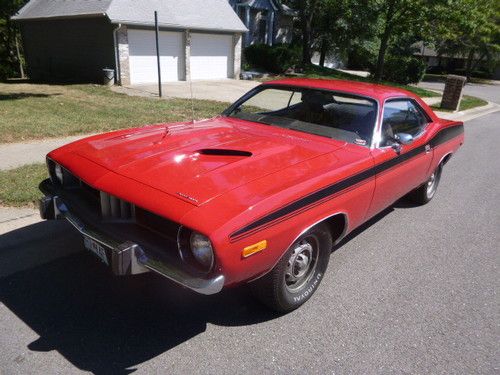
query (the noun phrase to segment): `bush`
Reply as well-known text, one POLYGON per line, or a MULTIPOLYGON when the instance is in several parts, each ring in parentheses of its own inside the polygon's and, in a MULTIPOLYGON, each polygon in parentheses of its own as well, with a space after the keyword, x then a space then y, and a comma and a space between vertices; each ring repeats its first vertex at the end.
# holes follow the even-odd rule
POLYGON ((423 60, 414 57, 406 56, 388 56, 385 61, 384 67, 384 71, 382 79, 384 80, 401 84, 417 83, 421 81, 425 73, 427 65, 423 60))
POLYGON ((269 72, 278 74, 286 71, 287 69, 296 65, 300 62, 300 50, 294 46, 281 44, 273 46, 262 44, 255 45, 251 45, 245 49, 244 54, 247 64, 254 68, 262 69, 269 72))
POLYGON ((357 44, 352 46, 348 52, 347 67, 353 70, 371 70, 375 64, 377 56, 376 51, 370 43, 366 43, 359 45, 357 44))

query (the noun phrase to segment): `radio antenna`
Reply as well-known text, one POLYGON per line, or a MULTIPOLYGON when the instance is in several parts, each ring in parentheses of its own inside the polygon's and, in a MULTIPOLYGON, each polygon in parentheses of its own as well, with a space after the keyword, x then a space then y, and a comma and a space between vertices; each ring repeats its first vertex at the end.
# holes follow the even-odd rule
MULTIPOLYGON (((192 123, 194 124, 195 119, 194 100, 193 89, 192 85, 191 70, 191 55, 187 60, 189 64, 189 72, 188 77, 190 92, 191 111, 192 119, 192 123)), ((190 30, 187 30, 186 41, 189 45, 189 54, 190 56, 191 46, 191 34, 190 30)))
POLYGON ((194 103, 194 99, 192 83, 191 75, 189 75, 190 96, 191 105, 192 119, 192 121, 193 125, 195 121, 195 114, 194 103))

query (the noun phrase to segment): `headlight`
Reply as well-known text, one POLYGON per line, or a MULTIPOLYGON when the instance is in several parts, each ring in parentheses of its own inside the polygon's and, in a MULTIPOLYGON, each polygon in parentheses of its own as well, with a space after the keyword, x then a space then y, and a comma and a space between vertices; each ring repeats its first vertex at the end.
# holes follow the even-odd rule
POLYGON ((207 270, 211 269, 214 261, 214 255, 211 242, 209 238, 201 234, 196 232, 192 232, 190 238, 190 249, 194 259, 207 270))
POLYGON ((56 163, 54 169, 55 175, 57 179, 62 186, 63 183, 63 169, 60 165, 56 163))

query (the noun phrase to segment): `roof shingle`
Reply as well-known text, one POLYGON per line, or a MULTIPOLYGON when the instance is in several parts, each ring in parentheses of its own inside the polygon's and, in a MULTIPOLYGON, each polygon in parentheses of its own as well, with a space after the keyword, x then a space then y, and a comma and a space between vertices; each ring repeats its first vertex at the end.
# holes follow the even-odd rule
POLYGON ((112 23, 120 23, 147 26, 152 26, 154 22, 154 10, 158 11, 159 22, 161 26, 166 27, 185 29, 243 32, 248 31, 226 0, 30 0, 12 19, 21 21, 25 20, 59 18, 66 18, 88 16, 107 16, 112 23))

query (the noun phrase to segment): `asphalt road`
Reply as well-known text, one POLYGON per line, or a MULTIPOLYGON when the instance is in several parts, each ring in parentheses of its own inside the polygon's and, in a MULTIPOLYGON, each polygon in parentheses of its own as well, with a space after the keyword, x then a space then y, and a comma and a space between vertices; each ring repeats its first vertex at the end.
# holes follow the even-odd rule
MULTIPOLYGON (((270 313, 251 298, 245 289, 230 290, 212 297, 198 296, 151 275, 130 279, 114 279, 88 253, 78 252, 0 279, 0 374, 58 373, 70 374, 85 371, 101 374, 117 373, 255 374, 272 373, 294 374, 449 373, 498 374, 500 365, 499 332, 500 168, 500 112, 466 123, 466 145, 445 167, 438 193, 429 205, 420 208, 398 203, 352 235, 332 255, 328 272, 315 296, 298 311, 282 316, 270 313)), ((0 273, 12 262, 28 262, 31 257, 43 257, 56 251, 70 253, 81 250, 80 238, 63 223, 40 223, 3 235, 0 239, 0 273)))
MULTIPOLYGON (((494 84, 483 84, 467 83, 464 88, 464 94, 478 97, 495 103, 500 104, 500 82, 496 80, 494 84)), ((422 82, 418 85, 420 87, 441 91, 445 90, 444 89, 444 83, 436 82, 422 82)))

